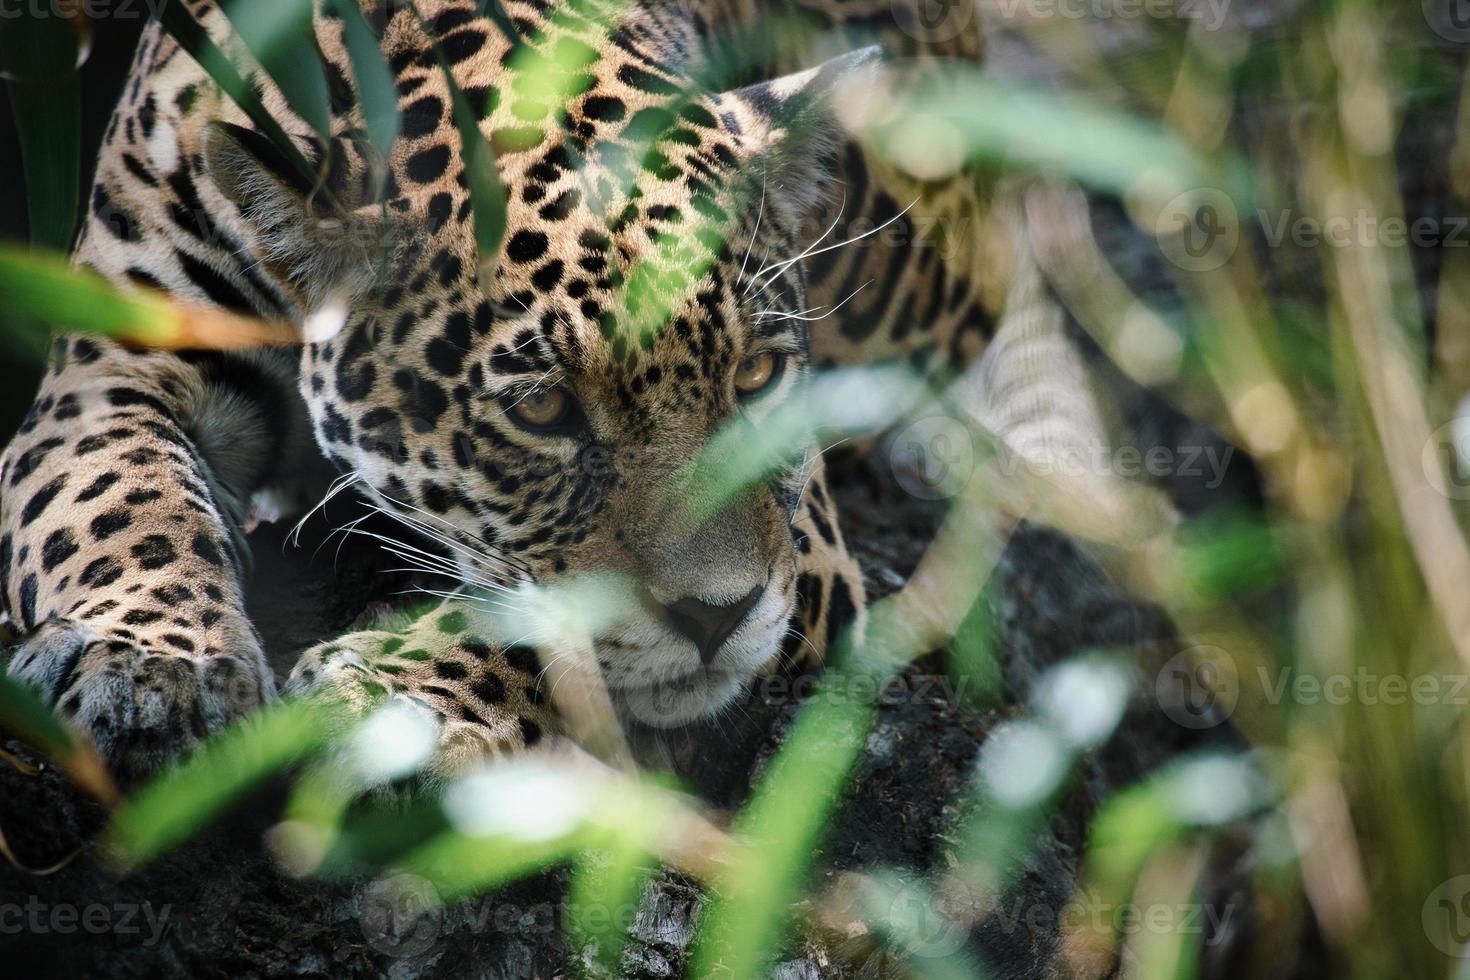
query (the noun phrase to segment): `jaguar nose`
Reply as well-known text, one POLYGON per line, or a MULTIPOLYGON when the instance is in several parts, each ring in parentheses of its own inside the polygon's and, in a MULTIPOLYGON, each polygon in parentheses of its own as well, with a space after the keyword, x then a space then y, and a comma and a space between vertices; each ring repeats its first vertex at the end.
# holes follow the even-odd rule
POLYGON ((761 586, 756 586, 740 599, 729 605, 714 605, 693 597, 685 597, 663 607, 665 617, 674 630, 694 643, 698 650, 702 664, 709 665, 725 641, 741 624, 758 601, 763 590, 761 586))

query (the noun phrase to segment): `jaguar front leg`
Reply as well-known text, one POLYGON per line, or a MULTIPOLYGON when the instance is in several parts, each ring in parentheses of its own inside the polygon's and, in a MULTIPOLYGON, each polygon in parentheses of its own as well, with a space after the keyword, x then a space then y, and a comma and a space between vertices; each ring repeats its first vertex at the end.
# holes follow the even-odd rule
MULTIPOLYGON (((227 414, 216 410, 221 395, 204 366, 167 353, 138 354, 94 338, 58 339, 37 401, 0 465, 0 602, 22 636, 5 663, 9 674, 34 687, 94 742, 121 778, 143 776, 190 744, 274 695, 271 675, 243 605, 239 526, 250 495, 278 449, 253 399, 234 391, 227 414), (214 445, 228 445, 228 453, 208 456, 214 445)), ((273 390, 260 398, 281 399, 273 390)))
POLYGON ((397 698, 428 709, 440 723, 439 745, 428 767, 431 773, 448 777, 486 759, 534 746, 557 731, 556 715, 539 683, 541 670, 536 651, 527 647, 498 645, 489 638, 482 612, 468 602, 450 601, 405 623, 351 633, 309 649, 300 657, 285 687, 286 694, 311 694, 341 700, 358 716, 397 698))

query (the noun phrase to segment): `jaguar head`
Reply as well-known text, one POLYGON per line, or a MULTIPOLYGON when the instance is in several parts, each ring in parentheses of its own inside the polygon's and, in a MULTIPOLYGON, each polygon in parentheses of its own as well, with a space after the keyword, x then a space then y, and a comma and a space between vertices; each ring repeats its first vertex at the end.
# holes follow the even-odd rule
MULTIPOLYGON (((492 276, 479 268, 474 222, 450 93, 431 58, 399 79, 403 125, 382 204, 362 204, 353 220, 390 233, 362 255, 344 257, 322 242, 314 204, 285 178, 249 132, 217 126, 205 145, 216 183, 254 226, 268 230, 267 255, 317 303, 346 302, 345 327, 304 347, 302 383, 319 444, 342 471, 356 474, 380 504, 438 536, 463 583, 492 590, 526 577, 544 585, 584 576, 618 577, 629 584, 619 614, 597 631, 594 648, 611 692, 645 720, 678 725, 719 710, 782 649, 795 599, 798 558, 791 525, 804 487, 806 445, 779 446, 753 474, 728 473, 732 431, 752 444, 795 404, 810 366, 800 251, 803 225, 826 191, 837 134, 828 99, 873 56, 863 51, 801 74, 722 93, 690 92, 620 48, 609 44, 564 119, 529 125, 523 100, 500 98, 481 122, 507 196, 505 241, 492 276)), ((513 91, 498 58, 486 54, 483 85, 513 91)))

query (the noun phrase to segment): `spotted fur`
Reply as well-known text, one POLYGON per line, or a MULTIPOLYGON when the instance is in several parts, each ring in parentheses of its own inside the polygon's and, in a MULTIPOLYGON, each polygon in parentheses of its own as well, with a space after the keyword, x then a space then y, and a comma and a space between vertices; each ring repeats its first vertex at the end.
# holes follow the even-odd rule
MULTIPOLYGON (((341 302, 350 311, 339 334, 298 348, 240 355, 137 353, 95 338, 61 338, 33 410, 4 456, 0 525, 0 597, 26 638, 8 668, 55 699, 124 772, 141 772, 273 694, 275 687, 241 603, 245 526, 321 490, 322 461, 354 476, 377 504, 452 542, 459 578, 496 587, 615 571, 635 578, 648 601, 596 640, 598 657, 615 698, 654 705, 670 725, 719 710, 783 648, 821 653, 863 610, 863 590, 814 452, 782 461, 763 481, 694 523, 670 518, 689 493, 689 464, 720 428, 741 415, 759 428, 817 365, 902 356, 931 368, 968 359, 983 346, 995 304, 979 248, 925 249, 885 238, 789 264, 845 199, 838 233, 889 219, 918 197, 920 214, 978 214, 984 195, 973 180, 925 185, 878 166, 845 142, 828 106, 831 92, 872 68, 866 52, 814 66, 777 44, 767 65, 712 91, 726 48, 764 22, 762 9, 728 1, 611 6, 596 0, 506 0, 515 43, 466 0, 422 0, 417 9, 365 0, 363 8, 396 78, 403 130, 386 162, 368 150, 339 19, 320 12, 313 25, 334 106, 331 143, 316 141, 262 72, 249 75, 267 107, 325 173, 324 187, 306 185, 161 29, 147 30, 101 156, 76 260, 110 277, 231 309, 299 321, 341 302), (508 233, 493 279, 482 282, 452 100, 435 45, 480 119, 508 193, 508 233), (720 605, 753 595, 747 616, 708 664, 659 610, 688 597, 720 605), (567 432, 533 433, 513 420, 515 400, 556 385, 574 397, 581 416, 567 432), (739 399, 731 374, 758 351, 777 353, 785 370, 757 400, 739 399), (530 78, 553 79, 572 95, 563 118, 530 78), (785 315, 830 308, 867 281, 873 284, 833 317, 785 315)), ((292 687, 415 697, 442 717, 450 763, 532 743, 557 729, 530 650, 492 642, 467 604, 453 601, 400 629, 353 634, 308 651, 292 675, 292 687)), ((781 9, 858 35, 891 8, 824 0, 781 9)), ((244 59, 214 3, 190 2, 213 36, 244 59)), ((968 33, 941 53, 978 57, 978 37, 968 33)), ((890 26, 876 33, 901 55, 919 52, 890 26)))

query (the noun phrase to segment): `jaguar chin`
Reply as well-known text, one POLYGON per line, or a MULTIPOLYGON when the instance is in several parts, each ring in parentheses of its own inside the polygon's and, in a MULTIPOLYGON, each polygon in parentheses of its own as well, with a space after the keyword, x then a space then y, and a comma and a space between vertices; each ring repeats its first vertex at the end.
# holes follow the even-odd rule
POLYGON ((737 699, 750 680, 779 657, 793 611, 794 580, 788 575, 784 581, 772 580, 732 602, 674 605, 667 610, 649 609, 604 635, 598 642, 598 661, 614 703, 630 717, 653 728, 677 727, 719 714, 737 699))

